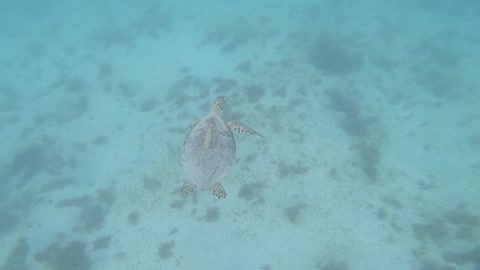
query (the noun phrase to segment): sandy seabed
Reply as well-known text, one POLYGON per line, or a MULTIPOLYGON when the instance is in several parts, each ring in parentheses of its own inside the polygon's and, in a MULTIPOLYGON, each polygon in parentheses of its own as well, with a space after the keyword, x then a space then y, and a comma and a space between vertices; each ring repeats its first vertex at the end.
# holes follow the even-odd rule
POLYGON ((386 5, 377 1, 366 1, 361 5, 343 1, 241 1, 211 1, 189 4, 172 1, 25 1, 0 2, 0 113, 1 133, 0 178, 0 270, 53 269, 261 269, 265 270, 290 269, 479 269, 480 259, 479 175, 480 129, 478 63, 480 59, 479 4, 473 2, 439 3, 435 1, 415 1, 386 5), (186 179, 180 160, 180 150, 187 133, 182 133, 196 117, 206 116, 215 97, 221 95, 227 98, 223 120, 239 120, 261 132, 266 138, 236 134, 237 163, 223 182, 228 197, 219 201, 206 189, 183 197, 178 191, 186 179))

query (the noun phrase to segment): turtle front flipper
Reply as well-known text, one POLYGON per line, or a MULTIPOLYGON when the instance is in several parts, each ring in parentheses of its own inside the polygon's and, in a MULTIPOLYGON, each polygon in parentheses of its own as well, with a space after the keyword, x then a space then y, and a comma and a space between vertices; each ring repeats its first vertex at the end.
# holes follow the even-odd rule
POLYGON ((213 187, 211 187, 212 194, 219 199, 224 198, 226 198, 226 192, 222 185, 220 183, 216 183, 213 187))
POLYGON ((196 188, 195 184, 193 182, 189 181, 187 181, 187 183, 186 181, 182 187, 181 186, 180 193, 183 195, 187 195, 193 192, 196 188))
POLYGON ((252 128, 236 120, 232 120, 226 123, 230 128, 231 129, 235 131, 244 134, 255 135, 266 138, 258 132, 252 128))
POLYGON ((189 133, 193 128, 201 119, 197 117, 186 129, 180 132, 181 133, 183 133, 187 131, 187 129, 189 133))

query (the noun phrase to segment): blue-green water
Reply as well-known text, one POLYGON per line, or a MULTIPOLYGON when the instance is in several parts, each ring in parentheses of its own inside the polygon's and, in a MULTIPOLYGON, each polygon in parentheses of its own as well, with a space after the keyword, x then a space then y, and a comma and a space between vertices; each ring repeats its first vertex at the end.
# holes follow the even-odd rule
MULTIPOLYGON (((0 269, 116 269, 475 269, 480 269, 480 109, 480 32, 480 4, 475 1, 263 1, 7 1, 0 1, 0 269), (236 133, 236 163, 222 183, 228 197, 217 200, 209 190, 198 190, 186 196, 178 192, 187 178, 181 163, 181 149, 188 132, 183 132, 196 118, 206 116, 216 96, 226 96, 224 121, 239 120, 263 134, 265 138, 236 133)), ((217 137, 206 134, 205 145, 217 137)))

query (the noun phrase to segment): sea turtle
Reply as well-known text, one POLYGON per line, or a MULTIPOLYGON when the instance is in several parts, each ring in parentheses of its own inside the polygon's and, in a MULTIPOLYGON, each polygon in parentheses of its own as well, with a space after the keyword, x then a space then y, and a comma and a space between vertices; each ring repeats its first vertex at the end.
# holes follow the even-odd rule
POLYGON ((183 167, 188 179, 180 189, 181 194, 185 195, 193 192, 196 188, 203 189, 210 189, 215 197, 220 198, 226 198, 226 193, 223 187, 220 183, 229 172, 235 162, 236 150, 236 145, 232 130, 240 133, 256 135, 263 137, 260 133, 238 121, 234 120, 225 123, 221 117, 226 99, 225 97, 221 96, 216 98, 208 115, 202 118, 198 118, 191 124, 187 130, 189 131, 182 148, 181 153, 181 158, 183 167))

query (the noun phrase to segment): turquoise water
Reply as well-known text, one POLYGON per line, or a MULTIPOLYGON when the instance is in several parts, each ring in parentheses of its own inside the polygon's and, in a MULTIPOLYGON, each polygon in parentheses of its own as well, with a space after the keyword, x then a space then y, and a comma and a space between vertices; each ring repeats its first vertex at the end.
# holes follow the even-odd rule
POLYGON ((480 269, 480 91, 480 18, 480 4, 475 1, 272 1, 48 1, 6 0, 0 2, 0 165, 0 269, 261 269, 265 270, 290 269, 480 269), (215 97, 226 96, 223 120, 238 120, 263 134, 266 138, 236 133, 236 164, 222 183, 227 193, 226 199, 216 199, 209 190, 198 190, 186 196, 178 192, 187 179, 181 164, 181 149, 188 132, 183 132, 196 118, 206 116, 215 97))

